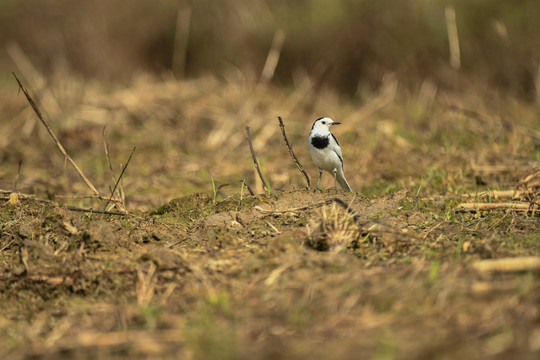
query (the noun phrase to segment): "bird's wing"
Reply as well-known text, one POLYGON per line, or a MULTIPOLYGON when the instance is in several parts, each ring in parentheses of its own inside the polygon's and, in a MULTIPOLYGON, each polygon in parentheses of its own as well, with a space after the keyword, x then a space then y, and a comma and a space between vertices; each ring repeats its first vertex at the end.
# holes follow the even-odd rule
POLYGON ((331 135, 334 141, 331 141, 329 145, 329 146, 338 156, 341 161, 343 168, 343 158, 341 149, 337 140, 335 136, 331 133, 331 135))
POLYGON ((336 137, 335 137, 333 133, 330 133, 335 142, 338 146, 339 148, 339 143, 336 137))

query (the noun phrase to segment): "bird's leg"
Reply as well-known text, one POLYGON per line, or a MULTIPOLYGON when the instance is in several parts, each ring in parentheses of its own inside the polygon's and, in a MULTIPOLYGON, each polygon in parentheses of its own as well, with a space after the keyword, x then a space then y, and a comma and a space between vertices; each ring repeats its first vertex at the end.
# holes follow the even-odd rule
POLYGON ((320 190, 319 187, 322 175, 323 172, 321 168, 319 168, 319 176, 316 188, 315 187, 315 191, 320 190))
POLYGON ((334 189, 337 189, 336 185, 337 169, 334 168, 333 172, 334 176, 334 189))

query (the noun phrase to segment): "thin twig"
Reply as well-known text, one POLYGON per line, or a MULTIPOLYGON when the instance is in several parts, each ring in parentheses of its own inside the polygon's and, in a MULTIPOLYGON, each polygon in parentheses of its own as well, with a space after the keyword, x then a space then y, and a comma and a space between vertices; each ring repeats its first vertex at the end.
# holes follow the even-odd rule
POLYGON ((272 224, 268 221, 265 221, 266 223, 276 234, 280 234, 282 232, 280 231, 272 224))
POLYGON ((111 192, 110 197, 104 207, 104 211, 106 209, 108 205, 111 201, 118 185, 126 169, 129 164, 136 149, 136 147, 134 147, 129 157, 120 174, 118 178, 112 191, 111 192))
MULTIPOLYGON (((0 249, 0 253, 4 251, 6 249, 10 247, 14 242, 15 241, 11 241, 6 244, 6 245, 1 248, 0 249)), ((2 231, 2 235, 8 235, 12 237, 13 238, 15 238, 15 235, 9 234, 11 233, 3 232, 2 231)))
POLYGON ((328 200, 312 204, 300 207, 285 209, 265 209, 260 206, 255 206, 254 208, 260 212, 264 214, 272 214, 289 213, 293 213, 295 212, 317 207, 327 205, 336 200, 332 199, 329 199, 331 200, 328 200))
POLYGON ((252 189, 247 183, 247 181, 246 183, 244 179, 239 182, 243 183, 245 185, 250 193, 251 196, 255 195, 254 191, 252 189))
POLYGON ((295 155, 286 135, 285 128, 283 121, 280 115, 278 118, 279 123, 285 143, 292 158, 300 172, 303 174, 307 184, 307 189, 310 189, 310 180, 309 176, 295 155))
MULTIPOLYGON (((107 200, 111 197, 99 196, 87 196, 67 195, 56 195, 55 193, 54 198, 57 199, 94 199, 103 200, 107 200)), ((120 199, 113 197, 111 200, 112 202, 119 203, 121 202, 121 199, 120 199)))
POLYGON ((457 211, 469 211, 473 212, 483 210, 503 210, 524 211, 528 211, 533 210, 529 203, 510 202, 508 203, 462 203, 457 206, 457 211))
POLYGON ((346 203, 346 202, 339 198, 333 198, 331 201, 336 203, 343 207, 348 213, 352 215, 355 222, 362 226, 364 224, 360 221, 360 217, 350 206, 350 204, 346 203))
POLYGON ((73 207, 67 207, 66 209, 71 211, 86 212, 100 214, 111 215, 126 216, 127 214, 128 213, 111 211, 97 210, 89 209, 73 207))
POLYGON ((102 134, 104 149, 107 161, 108 161, 109 169, 111 176, 113 181, 115 181, 115 178, 109 152, 108 146, 105 135, 106 125, 103 127, 102 134))
POLYGON ((265 181, 259 166, 253 147, 251 139, 250 130, 249 126, 246 126, 246 131, 250 150, 254 164, 255 167, 262 182, 264 188, 269 192, 270 189, 265 181))
POLYGON ((429 235, 432 232, 439 227, 445 223, 443 222, 441 222, 437 224, 430 229, 424 234, 423 239, 426 239, 429 235))
POLYGON ((71 164, 75 169, 79 175, 90 189, 96 196, 100 196, 99 192, 93 185, 74 161, 67 152, 54 133, 36 104, 28 92, 24 87, 14 72, 12 73, 16 80, 20 88, 23 92, 38 118, 45 127, 50 135, 53 139, 59 149, 65 157, 71 164))
MULTIPOLYGON (((111 177, 114 183, 116 181, 111 160, 110 158, 110 154, 107 141, 105 136, 106 124, 103 128, 102 136, 103 138, 104 149, 108 164, 111 177)), ((123 207, 122 211, 125 211, 125 199, 124 190, 122 184, 120 184, 119 191, 119 199, 121 199, 122 207, 123 207)))

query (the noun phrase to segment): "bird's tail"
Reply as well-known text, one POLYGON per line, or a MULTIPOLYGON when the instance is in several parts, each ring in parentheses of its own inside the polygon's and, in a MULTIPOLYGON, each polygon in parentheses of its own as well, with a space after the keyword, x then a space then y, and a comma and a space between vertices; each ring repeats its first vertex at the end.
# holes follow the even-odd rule
POLYGON ((352 191, 352 190, 347 181, 342 170, 340 171, 338 171, 336 178, 337 181, 341 188, 348 191, 352 191))

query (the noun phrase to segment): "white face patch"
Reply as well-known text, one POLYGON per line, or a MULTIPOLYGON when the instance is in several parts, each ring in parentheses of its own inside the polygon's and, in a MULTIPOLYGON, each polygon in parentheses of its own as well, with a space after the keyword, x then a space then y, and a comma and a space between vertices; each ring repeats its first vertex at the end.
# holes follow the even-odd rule
POLYGON ((312 127, 312 131, 315 130, 325 130, 329 131, 330 127, 335 123, 331 118, 325 117, 320 117, 322 118, 318 118, 314 123, 312 127))

